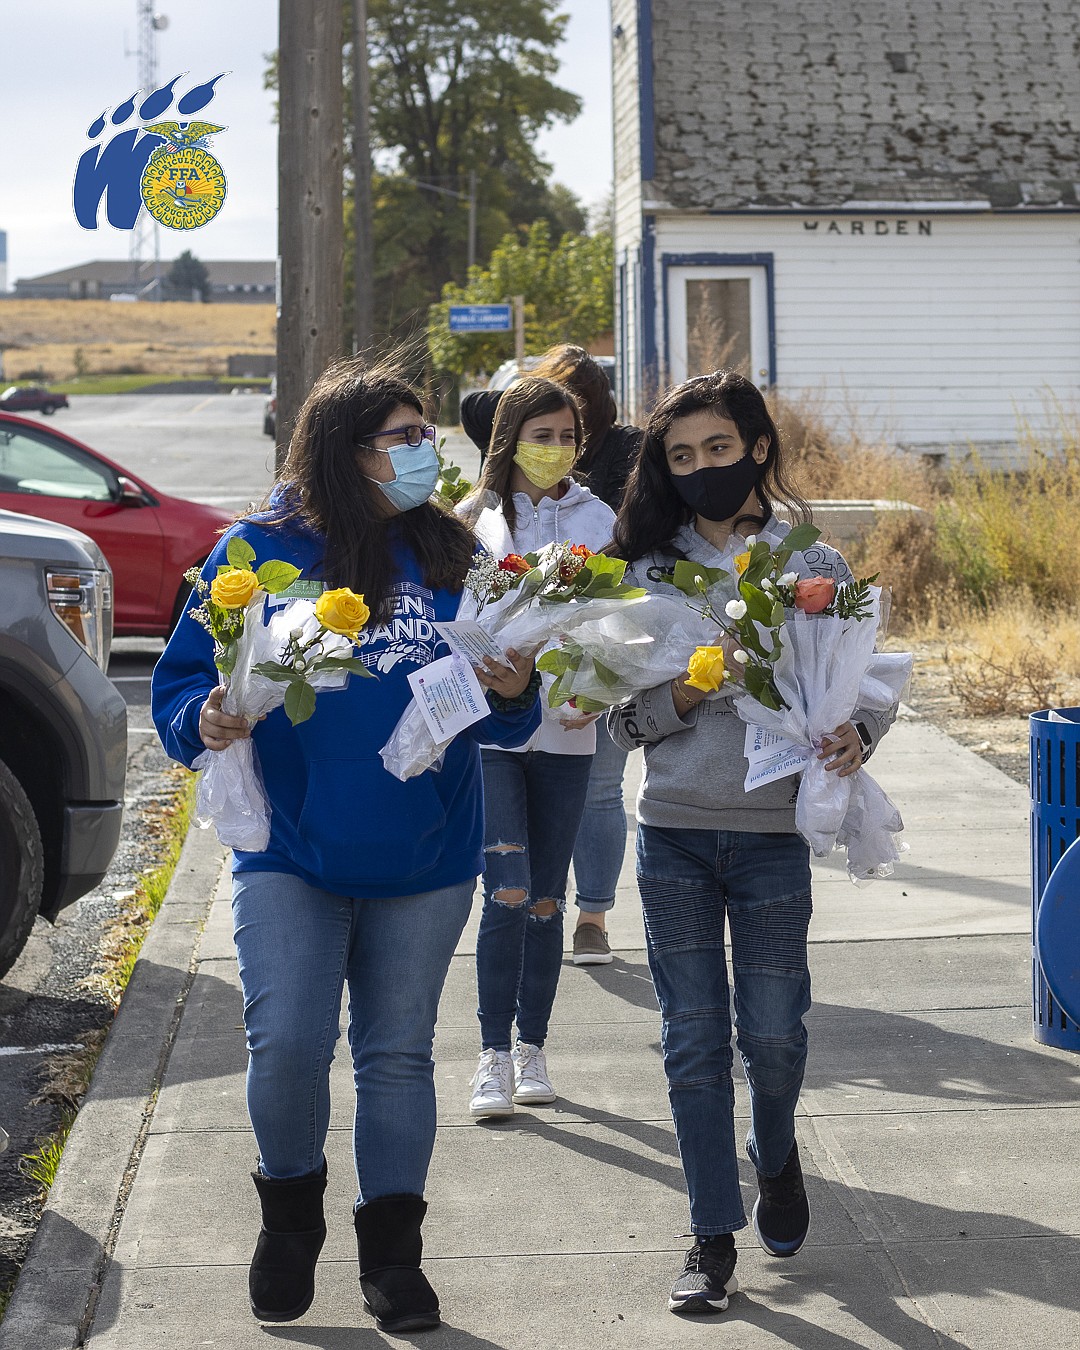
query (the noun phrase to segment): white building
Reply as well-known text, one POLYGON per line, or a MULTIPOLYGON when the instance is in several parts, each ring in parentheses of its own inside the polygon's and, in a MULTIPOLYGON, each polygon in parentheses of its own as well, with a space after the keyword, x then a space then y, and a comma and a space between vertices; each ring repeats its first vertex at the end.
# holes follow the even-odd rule
POLYGON ((901 7, 886 0, 765 0, 743 9, 702 0, 612 0, 614 34, 616 321, 617 366, 623 406, 640 414, 655 389, 724 364, 744 364, 758 384, 813 398, 828 415, 907 448, 933 454, 977 444, 992 457, 1015 442, 1019 417, 1042 421, 1050 397, 1073 405, 1080 390, 1080 73, 1074 53, 1080 41, 1080 6, 1069 0, 1017 7, 1014 0, 911 0, 901 7))

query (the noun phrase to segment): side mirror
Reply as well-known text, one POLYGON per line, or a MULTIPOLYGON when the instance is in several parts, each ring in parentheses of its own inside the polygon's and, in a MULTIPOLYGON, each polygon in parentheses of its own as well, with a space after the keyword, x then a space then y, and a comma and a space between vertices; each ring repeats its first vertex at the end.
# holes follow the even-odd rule
POLYGON ((120 492, 119 503, 125 506, 145 506, 147 502, 144 492, 136 483, 124 476, 119 476, 118 480, 120 492))

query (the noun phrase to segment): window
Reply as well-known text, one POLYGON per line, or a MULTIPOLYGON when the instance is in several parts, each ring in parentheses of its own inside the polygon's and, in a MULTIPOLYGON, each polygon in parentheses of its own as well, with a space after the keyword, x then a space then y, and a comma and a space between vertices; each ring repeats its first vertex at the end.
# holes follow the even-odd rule
POLYGON ((750 279, 724 279, 688 280, 686 284, 687 338, 687 369, 689 375, 706 374, 723 367, 736 370, 745 375, 750 375, 750 279))
POLYGON ((84 500, 114 501, 118 494, 118 484, 105 467, 80 454, 72 448, 46 438, 34 436, 11 428, 0 427, 0 492, 53 496, 84 500))

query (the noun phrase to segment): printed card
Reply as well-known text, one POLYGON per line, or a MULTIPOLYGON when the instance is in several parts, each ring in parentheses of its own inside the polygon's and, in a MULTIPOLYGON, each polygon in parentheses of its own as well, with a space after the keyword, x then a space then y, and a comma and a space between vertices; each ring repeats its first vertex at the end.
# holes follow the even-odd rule
POLYGON ((418 707, 435 741, 439 743, 449 740, 467 727, 489 715, 490 711, 484 692, 471 665, 461 656, 455 654, 435 661, 410 674, 408 679, 418 707))
POLYGON ((485 656, 509 669, 513 669, 503 650, 491 635, 474 621, 461 620, 435 623, 435 628, 448 644, 453 652, 461 655, 473 665, 479 665, 485 656))
POLYGON ((744 781, 744 791, 750 791, 769 782, 800 772, 809 760, 813 752, 809 747, 801 746, 778 734, 759 726, 748 724, 744 741, 744 753, 748 762, 748 769, 744 781))

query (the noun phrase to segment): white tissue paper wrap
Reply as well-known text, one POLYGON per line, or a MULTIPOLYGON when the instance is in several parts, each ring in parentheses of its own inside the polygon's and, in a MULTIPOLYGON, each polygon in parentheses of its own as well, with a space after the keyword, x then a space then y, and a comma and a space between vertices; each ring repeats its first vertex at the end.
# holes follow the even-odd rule
MULTIPOLYGON (((250 737, 232 742, 222 751, 205 750, 193 761, 193 769, 202 771, 197 785, 194 819, 202 829, 213 825, 222 845, 246 852, 264 852, 269 842, 271 809, 264 788, 255 745, 250 737)), ((245 717, 251 724, 283 703, 288 685, 257 674, 253 668, 264 661, 279 661, 293 631, 300 630, 305 640, 314 637, 320 626, 315 616, 313 601, 294 599, 274 613, 267 624, 262 623, 266 597, 260 594, 248 604, 233 674, 220 680, 226 691, 222 701, 222 712, 245 717)), ((310 657, 347 657, 353 652, 350 639, 329 632, 310 657)), ((307 682, 317 690, 343 687, 348 673, 335 670, 307 674, 307 682)))

